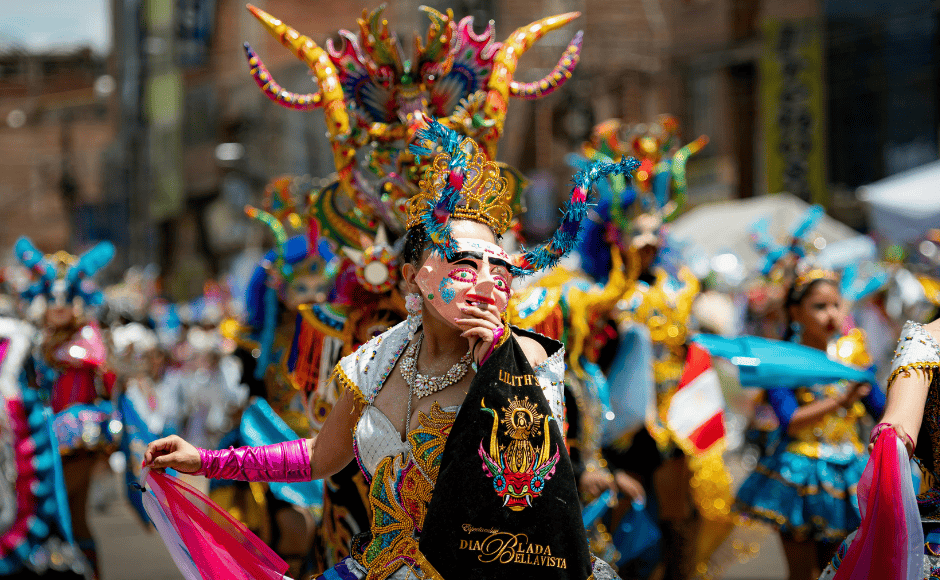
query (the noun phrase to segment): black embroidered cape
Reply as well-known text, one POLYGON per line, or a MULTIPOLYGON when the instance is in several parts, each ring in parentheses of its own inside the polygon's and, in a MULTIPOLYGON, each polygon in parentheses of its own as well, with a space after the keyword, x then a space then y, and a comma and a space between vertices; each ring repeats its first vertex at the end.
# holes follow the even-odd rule
MULTIPOLYGON (((420 536, 420 549, 444 579, 585 579, 591 576, 592 562, 582 521, 578 493, 561 426, 557 424, 532 369, 515 338, 510 338, 493 353, 474 378, 445 446, 438 478, 420 536)), ((562 345, 535 333, 514 329, 515 333, 537 339, 551 356, 562 345)))

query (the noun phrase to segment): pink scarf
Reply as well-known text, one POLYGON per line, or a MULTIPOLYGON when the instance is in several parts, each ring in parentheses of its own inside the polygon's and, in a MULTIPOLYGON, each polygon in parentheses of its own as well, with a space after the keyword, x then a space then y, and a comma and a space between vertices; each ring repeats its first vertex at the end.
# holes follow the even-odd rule
POLYGON ((905 446, 894 430, 890 428, 883 430, 876 440, 873 451, 858 485, 858 500, 863 520, 833 580, 919 580, 923 579, 924 539, 922 526, 912 481, 910 464, 905 446))
POLYGON ((174 477, 144 469, 141 477, 144 488, 143 505, 186 580, 240 579, 249 580, 281 580, 288 568, 287 564, 241 523, 197 490, 174 477))

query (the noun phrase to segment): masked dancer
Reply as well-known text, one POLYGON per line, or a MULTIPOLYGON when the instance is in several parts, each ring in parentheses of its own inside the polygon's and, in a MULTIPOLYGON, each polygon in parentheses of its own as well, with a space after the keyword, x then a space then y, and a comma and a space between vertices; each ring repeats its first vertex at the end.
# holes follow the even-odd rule
POLYGON ((62 462, 75 540, 94 570, 98 570, 94 538, 87 520, 87 503, 92 474, 98 461, 116 448, 122 427, 110 400, 115 377, 107 368, 108 353, 101 330, 89 310, 102 303, 102 295, 90 279, 112 259, 115 250, 109 242, 103 242, 79 257, 61 251, 51 256, 43 255, 27 238, 19 238, 15 247, 17 259, 33 273, 34 281, 23 295, 42 324, 42 338, 38 350, 36 380, 48 396, 48 403, 54 416, 54 431, 63 457, 62 462))
POLYGON ((413 151, 426 156, 440 143, 444 149, 434 159, 417 196, 411 199, 402 275, 414 297, 413 315, 340 361, 334 377, 347 389, 316 438, 267 447, 213 452, 197 449, 177 437, 154 442, 147 458, 154 467, 173 467, 217 477, 311 479, 337 472, 354 457, 369 481, 373 518, 371 533, 356 537, 352 554, 324 576, 351 578, 468 577, 473 575, 499 578, 533 574, 561 578, 616 577, 608 565, 590 556, 580 514, 571 464, 564 444, 562 390, 564 351, 557 342, 507 326, 502 317, 511 294, 511 278, 554 266, 575 244, 592 180, 612 172, 627 173, 630 163, 599 164, 578 175, 559 230, 547 244, 511 258, 495 243, 512 219, 504 179, 476 144, 433 121, 419 133, 413 151))
MULTIPOLYGON (((340 31, 341 44, 328 43, 325 50, 272 16, 251 6, 252 15, 276 38, 311 67, 321 90, 310 94, 291 93, 278 85, 254 51, 246 45, 251 73, 261 90, 280 106, 302 110, 324 109, 338 179, 310 195, 300 216, 319 232, 320 244, 329 241, 327 297, 301 307, 287 365, 293 382, 306 393, 311 435, 318 432, 343 394, 334 381, 327 380, 336 361, 405 318, 404 284, 399 274, 408 218, 408 200, 416 194, 430 158, 415 156, 406 147, 422 124, 422 114, 433 115, 459 134, 476 138, 491 160, 496 156, 509 98, 536 99, 551 93, 566 82, 579 59, 582 34, 577 34, 547 77, 528 84, 514 80, 518 57, 546 33, 571 21, 577 13, 549 17, 518 29, 500 44, 492 24, 479 34, 474 31, 472 16, 457 21, 451 11, 440 12, 423 6, 431 21, 424 38, 415 38, 413 54, 408 57, 383 18, 383 8, 363 13, 358 32, 340 31)), ((369 529, 368 483, 354 462, 324 481, 323 515, 315 554, 316 566, 323 570, 348 556, 352 536, 369 529)), ((515 208, 525 182, 518 170, 497 162, 515 208)))

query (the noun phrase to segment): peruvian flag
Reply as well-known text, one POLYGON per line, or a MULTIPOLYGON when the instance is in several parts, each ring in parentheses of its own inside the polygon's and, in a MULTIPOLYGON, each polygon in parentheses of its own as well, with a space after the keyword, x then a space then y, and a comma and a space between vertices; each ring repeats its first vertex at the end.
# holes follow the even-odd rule
POLYGON ((725 437, 723 410, 725 405, 717 374, 713 368, 710 354, 696 343, 690 343, 688 350, 686 365, 676 391, 671 400, 667 415, 667 425, 679 439, 690 442, 695 453, 703 452, 725 437))

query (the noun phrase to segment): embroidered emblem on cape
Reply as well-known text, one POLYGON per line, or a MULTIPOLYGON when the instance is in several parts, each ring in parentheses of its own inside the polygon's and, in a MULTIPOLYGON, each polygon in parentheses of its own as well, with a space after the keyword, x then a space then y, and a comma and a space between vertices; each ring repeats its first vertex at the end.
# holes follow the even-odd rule
POLYGON ((553 475, 560 456, 557 445, 552 456, 548 424, 554 418, 538 413, 536 404, 526 396, 521 400, 516 396, 502 411, 502 420, 496 410, 485 407, 485 400, 481 400, 481 410, 494 416, 488 448, 484 445, 485 439, 480 442, 478 453, 483 462, 483 470, 493 481, 494 490, 503 501, 503 506, 513 511, 520 511, 533 505, 533 500, 541 494, 547 482, 553 475), (504 434, 512 439, 507 446, 500 445, 497 437, 501 422, 504 428, 504 434), (533 445, 531 439, 541 434, 543 438, 541 445, 533 445))

